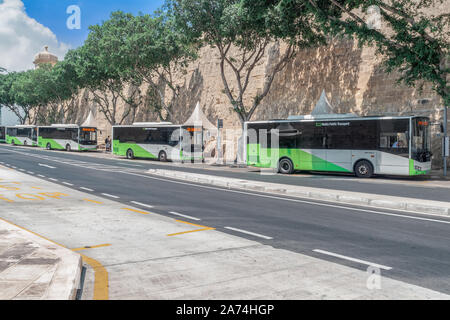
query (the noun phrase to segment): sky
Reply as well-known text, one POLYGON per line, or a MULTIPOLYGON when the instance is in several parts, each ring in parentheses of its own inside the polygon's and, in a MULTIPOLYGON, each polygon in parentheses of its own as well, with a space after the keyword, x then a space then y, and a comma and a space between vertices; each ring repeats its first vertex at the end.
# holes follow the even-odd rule
POLYGON ((0 66, 10 71, 21 71, 33 68, 34 55, 43 50, 44 45, 49 45, 49 51, 56 55, 61 61, 68 49, 73 49, 83 44, 89 32, 88 27, 95 24, 100 24, 109 17, 110 13, 117 10, 138 14, 139 12, 152 13, 163 5, 164 0, 0 0, 0 66), (80 29, 68 29, 66 20, 77 21, 70 18, 74 12, 67 13, 68 7, 73 5, 78 6, 80 13, 80 29))

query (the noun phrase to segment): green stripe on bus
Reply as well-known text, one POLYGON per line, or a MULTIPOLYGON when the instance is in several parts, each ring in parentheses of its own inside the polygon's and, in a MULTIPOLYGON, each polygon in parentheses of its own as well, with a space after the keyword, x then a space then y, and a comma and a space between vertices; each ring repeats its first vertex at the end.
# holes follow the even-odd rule
POLYGON ((409 159, 409 175, 411 176, 420 175, 424 175, 429 173, 429 171, 425 170, 416 170, 415 168, 414 161, 413 159, 409 159))
POLYGON ((48 143, 50 143, 51 149, 64 150, 65 150, 65 147, 62 146, 58 143, 52 139, 47 139, 39 137, 38 140, 38 146, 44 148, 46 148, 48 143))
POLYGON ((135 157, 154 159, 158 158, 157 157, 151 153, 134 143, 120 143, 114 140, 113 145, 113 154, 116 155, 122 156, 126 156, 126 153, 130 148, 133 152, 135 157))
POLYGON ((320 171, 347 172, 348 173, 353 172, 326 160, 300 149, 296 149, 282 148, 278 149, 279 153, 275 162, 272 166, 271 159, 271 149, 261 149, 259 144, 248 144, 247 149, 247 160, 249 165, 266 168, 275 167, 277 164, 279 159, 286 157, 290 158, 293 161, 295 170, 320 171), (266 157, 261 157, 262 153, 266 157))

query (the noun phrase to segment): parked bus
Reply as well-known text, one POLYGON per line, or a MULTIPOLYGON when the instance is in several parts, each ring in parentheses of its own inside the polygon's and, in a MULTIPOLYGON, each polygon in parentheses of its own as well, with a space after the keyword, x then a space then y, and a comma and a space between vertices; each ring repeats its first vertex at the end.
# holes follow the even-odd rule
POLYGON ((358 117, 349 115, 336 118, 314 117, 308 116, 285 120, 250 122, 246 122, 244 130, 247 142, 246 155, 247 163, 252 166, 278 169, 280 173, 291 174, 296 170, 340 172, 354 173, 359 177, 370 177, 374 174, 385 174, 409 176, 427 174, 431 169, 431 146, 430 119, 426 117, 406 116, 400 117, 358 117))
POLYGON ((6 127, 6 143, 14 145, 33 146, 37 146, 37 127, 30 125, 19 125, 12 127, 6 127))
POLYGON ((174 125, 170 123, 136 123, 128 126, 113 126, 112 140, 113 154, 121 156, 125 156, 129 159, 139 158, 156 159, 163 161, 190 161, 203 159, 203 127, 174 125))
POLYGON ((0 126, 0 143, 6 143, 6 127, 4 126, 0 126))
POLYGON ((84 151, 97 150, 97 128, 91 127, 81 127, 75 124, 56 124, 49 126, 38 127, 38 146, 49 150, 84 151))

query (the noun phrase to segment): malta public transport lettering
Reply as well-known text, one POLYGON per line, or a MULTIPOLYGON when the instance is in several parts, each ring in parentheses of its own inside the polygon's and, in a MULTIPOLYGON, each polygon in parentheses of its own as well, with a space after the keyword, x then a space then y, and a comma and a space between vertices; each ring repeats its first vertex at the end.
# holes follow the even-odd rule
POLYGON ((319 127, 337 126, 350 126, 350 122, 325 122, 323 123, 316 123, 316 126, 319 127))

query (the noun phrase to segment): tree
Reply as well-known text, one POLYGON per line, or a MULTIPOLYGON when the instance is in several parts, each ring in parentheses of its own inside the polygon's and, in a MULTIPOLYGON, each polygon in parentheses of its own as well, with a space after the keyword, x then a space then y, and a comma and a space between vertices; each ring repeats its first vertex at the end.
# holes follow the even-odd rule
POLYGON ((12 111, 17 117, 22 125, 31 120, 31 111, 37 107, 39 99, 35 93, 32 76, 33 70, 25 72, 13 72, 0 76, 0 104, 12 111))
POLYGON ((78 90, 79 92, 77 75, 72 65, 65 61, 62 61, 57 63, 54 67, 48 66, 39 68, 43 71, 39 85, 41 86, 43 91, 42 94, 46 97, 45 100, 48 101, 47 105, 39 108, 37 112, 38 122, 42 124, 59 123, 64 122, 69 111, 74 108, 74 103, 77 98, 78 90))
POLYGON ((122 48, 126 51, 121 55, 129 58, 127 66, 133 74, 149 85, 149 94, 156 93, 157 98, 153 100, 153 109, 158 112, 161 119, 165 121, 170 121, 173 115, 173 109, 180 92, 180 87, 174 83, 174 77, 175 73, 185 73, 185 69, 188 63, 196 58, 195 49, 186 39, 183 34, 178 32, 174 23, 172 16, 160 11, 153 16, 149 15, 140 15, 131 21, 129 31, 129 36, 126 40, 126 45, 122 48), (170 93, 168 99, 166 96, 166 87, 170 93))
MULTIPOLYGON (((298 17, 304 17, 304 12, 310 13, 323 32, 335 36, 353 36, 358 39, 360 45, 376 45, 378 55, 383 57, 387 73, 396 70, 400 72, 399 82, 412 86, 424 81, 431 83, 433 88, 442 98, 445 105, 450 106, 450 98, 448 80, 449 64, 450 14, 448 5, 443 11, 433 15, 429 11, 446 0, 332 0, 328 1, 312 0, 265 0, 264 4, 278 9, 284 17, 283 24, 295 26, 298 17), (371 10, 378 14, 383 28, 377 28, 370 17, 371 10)), ((256 0, 244 0, 244 7, 251 7, 261 2, 256 0)))
POLYGON ((132 74, 127 72, 122 65, 117 63, 117 57, 124 39, 128 36, 126 26, 128 20, 133 16, 120 13, 113 13, 110 20, 105 21, 102 25, 91 26, 89 35, 83 46, 68 52, 65 58, 70 66, 76 71, 79 87, 87 88, 93 96, 93 101, 97 103, 110 125, 121 124, 131 115, 133 120, 136 110, 140 103, 140 99, 139 94, 136 94, 140 84, 132 74), (128 104, 128 108, 119 116, 118 111, 118 104, 121 98, 128 104), (126 88, 126 84, 131 84, 135 89, 131 90, 131 94, 127 94, 126 88))
POLYGON ((299 48, 313 46, 324 42, 325 38, 319 31, 310 17, 299 12, 295 25, 295 31, 286 24, 278 24, 282 18, 279 11, 273 6, 267 5, 265 1, 253 1, 251 6, 246 6, 246 1, 236 0, 170 0, 167 6, 169 14, 175 17, 180 33, 201 46, 209 45, 218 51, 220 59, 220 72, 224 88, 224 92, 228 98, 242 125, 245 121, 249 121, 262 101, 268 94, 275 77, 291 60, 295 55, 299 48), (253 73, 264 57, 271 45, 277 42, 281 39, 287 40, 287 48, 284 52, 266 73, 262 91, 256 95, 250 105, 246 105, 245 96, 253 73), (232 69, 233 77, 227 76, 226 66, 232 69), (278 30, 277 25, 283 28, 278 30))

